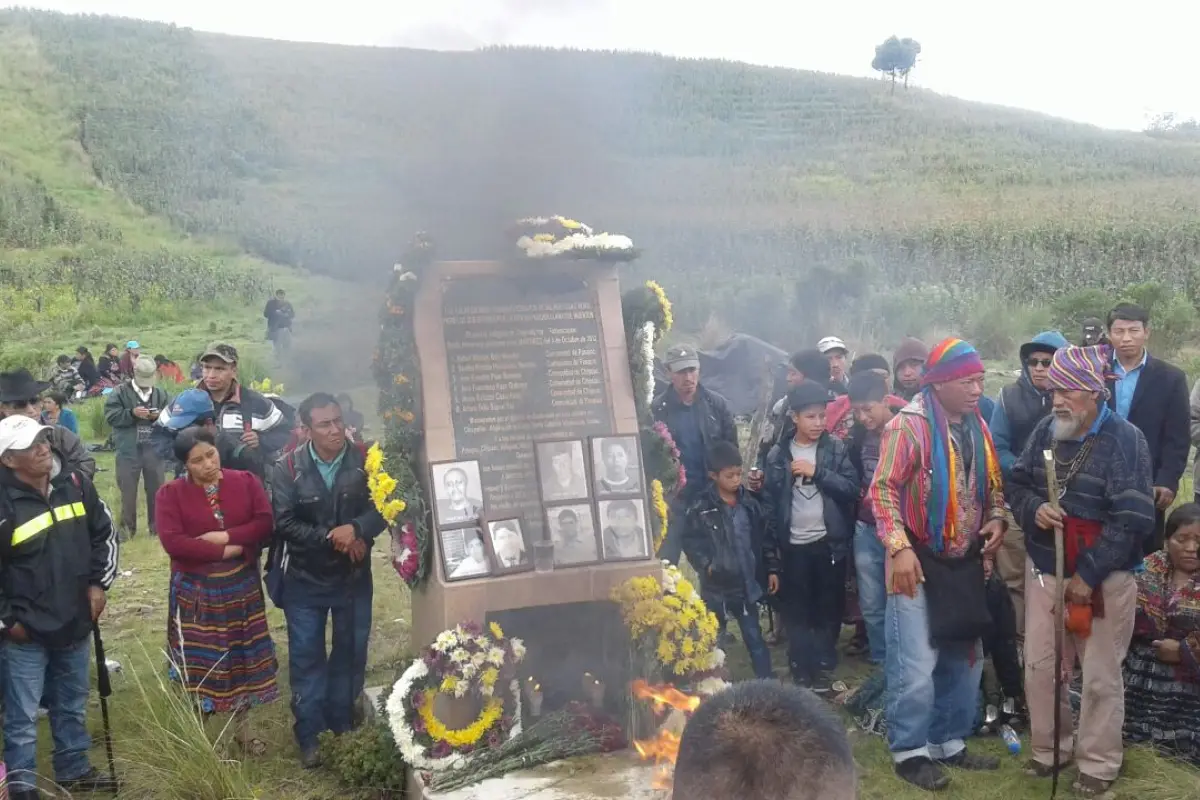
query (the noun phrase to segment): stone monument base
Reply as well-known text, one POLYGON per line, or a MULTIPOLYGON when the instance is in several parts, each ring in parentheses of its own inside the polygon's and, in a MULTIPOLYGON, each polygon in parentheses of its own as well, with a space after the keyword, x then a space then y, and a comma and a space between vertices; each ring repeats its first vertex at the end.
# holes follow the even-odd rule
POLYGON ((668 792, 652 788, 656 769, 652 764, 639 760, 633 750, 618 753, 574 758, 484 781, 473 786, 440 794, 423 787, 410 790, 410 796, 427 800, 666 800, 668 792))

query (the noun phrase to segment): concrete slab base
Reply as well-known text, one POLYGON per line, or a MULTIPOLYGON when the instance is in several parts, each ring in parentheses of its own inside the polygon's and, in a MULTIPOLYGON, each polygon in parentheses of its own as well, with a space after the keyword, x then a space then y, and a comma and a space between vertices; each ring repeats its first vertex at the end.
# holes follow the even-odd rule
POLYGON ((426 800, 665 800, 667 793, 653 788, 652 783, 655 773, 653 765, 640 761, 631 750, 619 753, 575 758, 532 769, 512 773, 502 778, 490 779, 474 786, 446 793, 436 793, 426 788, 419 796, 426 800))

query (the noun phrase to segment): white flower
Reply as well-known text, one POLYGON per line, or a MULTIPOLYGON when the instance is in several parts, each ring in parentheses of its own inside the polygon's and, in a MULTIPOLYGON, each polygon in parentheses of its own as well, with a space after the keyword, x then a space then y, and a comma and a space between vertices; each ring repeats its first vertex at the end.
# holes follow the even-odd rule
POLYGON ((470 655, 464 648, 460 647, 450 653, 450 658, 454 663, 461 664, 470 660, 470 655))
MULTIPOLYGON (((434 644, 434 648, 442 652, 447 652, 457 644, 457 640, 452 631, 444 631, 437 636, 434 644)), ((407 558, 407 548, 402 557, 407 558)))
POLYGON ((644 374, 642 378, 644 383, 643 392, 648 407, 653 401, 655 383, 654 376, 654 350, 655 324, 651 321, 646 321, 638 334, 644 366, 644 374))
POLYGON ((476 668, 482 667, 486 662, 486 655, 482 652, 477 652, 470 656, 471 663, 476 668))
POLYGON ((510 644, 515 661, 519 662, 523 660, 526 654, 526 648, 521 638, 514 638, 510 640, 510 644))
POLYGON ((539 240, 527 235, 519 237, 517 244, 530 258, 541 258, 562 255, 574 250, 633 250, 633 243, 629 237, 604 233, 592 235, 585 233, 575 233, 552 242, 539 240))
POLYGON ((505 653, 503 649, 498 647, 492 646, 487 653, 487 661, 497 667, 502 666, 505 658, 505 653))
POLYGON ((717 669, 723 666, 727 657, 721 648, 717 648, 712 651, 709 658, 708 669, 712 670, 717 669))
POLYGON ((731 684, 719 678, 713 677, 709 677, 699 682, 695 688, 696 693, 702 696, 708 697, 716 694, 731 685, 731 684))
POLYGON ((472 662, 468 662, 461 665, 460 670, 461 675, 465 682, 469 681, 478 673, 478 669, 472 662))
POLYGON ((678 582, 680 577, 680 573, 676 567, 667 565, 664 570, 662 582, 665 594, 676 594, 678 582))
POLYGON ((465 697, 471 687, 467 681, 460 680, 456 685, 454 691, 455 697, 460 698, 465 697))

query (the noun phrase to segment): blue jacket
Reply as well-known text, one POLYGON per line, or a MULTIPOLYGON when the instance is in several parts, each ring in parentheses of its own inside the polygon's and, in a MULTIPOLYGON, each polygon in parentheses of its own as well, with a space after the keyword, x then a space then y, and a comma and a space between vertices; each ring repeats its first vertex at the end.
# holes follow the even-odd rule
MULTIPOLYGON (((824 517, 827 541, 838 559, 848 554, 854 531, 858 503, 861 495, 859 477, 846 443, 824 432, 818 442, 814 481, 824 501, 824 517)), ((766 546, 780 548, 789 546, 793 483, 790 446, 795 434, 795 424, 788 420, 777 442, 767 454, 762 499, 767 525, 766 546)))
POLYGON ((1045 331, 1037 335, 1029 342, 1020 347, 1022 373, 1017 382, 1006 387, 1002 390, 992 412, 985 414, 1004 476, 1008 477, 1030 434, 1040 419, 1049 414, 1051 409, 1049 392, 1043 392, 1032 384, 1025 361, 1031 353, 1059 349, 1070 344, 1059 331, 1045 331))

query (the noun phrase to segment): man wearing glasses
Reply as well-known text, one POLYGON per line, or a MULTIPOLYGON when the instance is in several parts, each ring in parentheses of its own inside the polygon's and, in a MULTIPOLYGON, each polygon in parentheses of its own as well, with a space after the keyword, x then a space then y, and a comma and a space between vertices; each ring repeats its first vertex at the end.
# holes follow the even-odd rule
MULTIPOLYGON (((24 416, 40 422, 42 409, 40 395, 49 389, 49 383, 34 380, 28 370, 23 369, 8 373, 0 373, 0 419, 12 416, 24 416)), ((96 472, 96 462, 79 437, 65 428, 53 426, 49 434, 49 441, 52 457, 55 461, 54 474, 76 472, 89 480, 93 480, 96 472)))
MULTIPOLYGON (((1020 347, 1022 373, 1018 381, 1003 389, 989 421, 989 426, 1005 480, 1009 479, 1012 468, 1037 424, 1052 411, 1048 375, 1054 352, 1070 343, 1059 331, 1045 331, 1020 347)), ((996 567, 1013 600, 1019 641, 1024 639, 1024 578, 1026 563, 1026 553, 1023 533, 1010 514, 1008 532, 996 558, 996 567)))

